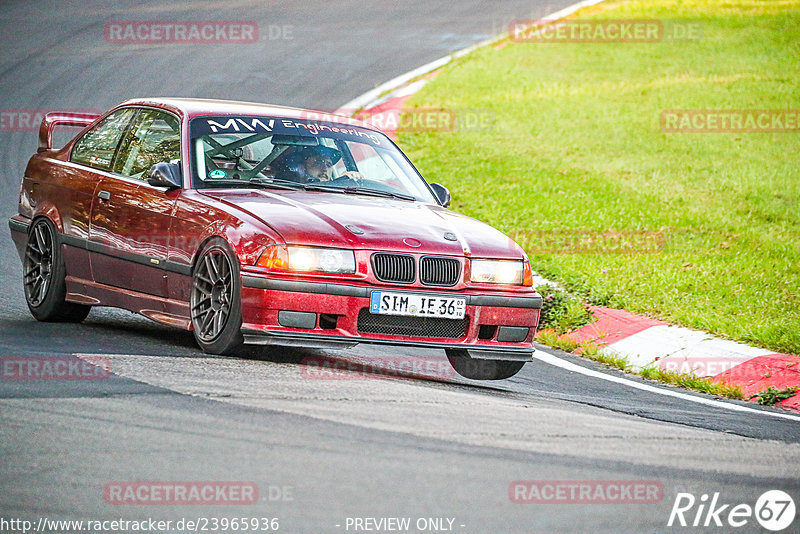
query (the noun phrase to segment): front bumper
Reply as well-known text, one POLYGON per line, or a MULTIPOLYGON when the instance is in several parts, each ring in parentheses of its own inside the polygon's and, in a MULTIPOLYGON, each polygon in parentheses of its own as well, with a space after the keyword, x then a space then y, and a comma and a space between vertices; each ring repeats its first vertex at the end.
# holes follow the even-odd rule
POLYGON ((452 349, 465 349, 472 358, 530 361, 533 351, 532 345, 542 303, 541 297, 532 291, 524 296, 503 291, 498 293, 428 290, 309 281, 285 280, 243 274, 242 300, 243 320, 242 330, 247 343, 329 348, 344 348, 360 343, 366 343, 452 349), (364 324, 358 318, 367 319, 371 290, 385 290, 465 298, 467 302, 463 331, 453 334, 452 325, 448 325, 446 337, 441 330, 434 328, 427 332, 427 319, 407 320, 414 332, 382 333, 364 331, 364 324))

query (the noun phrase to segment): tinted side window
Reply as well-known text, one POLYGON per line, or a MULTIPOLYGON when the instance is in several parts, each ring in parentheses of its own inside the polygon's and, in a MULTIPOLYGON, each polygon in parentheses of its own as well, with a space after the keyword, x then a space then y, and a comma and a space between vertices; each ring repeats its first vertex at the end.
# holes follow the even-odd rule
POLYGON ((143 173, 156 163, 180 160, 180 130, 178 118, 168 113, 154 110, 140 110, 131 127, 122 142, 113 170, 122 175, 142 179, 143 173))
POLYGON ((112 113, 76 142, 72 150, 71 161, 102 170, 110 170, 113 163, 115 153, 121 137, 136 110, 132 109, 123 109, 112 113))

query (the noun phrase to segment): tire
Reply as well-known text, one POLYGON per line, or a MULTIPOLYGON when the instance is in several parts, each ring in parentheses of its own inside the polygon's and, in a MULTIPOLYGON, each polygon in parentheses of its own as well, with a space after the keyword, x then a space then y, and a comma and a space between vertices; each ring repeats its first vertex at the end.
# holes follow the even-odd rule
POLYGON ((220 238, 214 238, 205 244, 199 253, 192 275, 192 282, 190 302, 191 325, 196 342, 204 352, 219 355, 230 355, 243 344, 241 304, 241 283, 239 261, 230 248, 226 241, 220 238))
POLYGON ((458 374, 468 379, 481 380, 499 380, 509 378, 518 373, 526 362, 524 361, 500 360, 490 360, 474 359, 469 356, 466 350, 462 349, 446 349, 447 357, 451 364, 458 374))
POLYGON ((91 310, 91 306, 67 302, 65 298, 66 294, 66 285, 65 281, 66 271, 55 227, 48 219, 40 218, 34 221, 29 230, 23 263, 23 284, 26 302, 31 313, 37 320, 45 322, 63 322, 78 323, 84 320, 91 310))

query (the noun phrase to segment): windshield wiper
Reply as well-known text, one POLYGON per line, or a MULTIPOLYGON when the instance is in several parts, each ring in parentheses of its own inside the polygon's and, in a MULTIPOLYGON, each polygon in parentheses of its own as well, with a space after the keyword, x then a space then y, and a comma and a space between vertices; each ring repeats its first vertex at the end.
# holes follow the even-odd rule
POLYGON ((244 186, 255 185, 278 189, 329 192, 344 194, 356 194, 374 196, 386 198, 394 198, 409 201, 417 201, 415 197, 409 195, 368 188, 353 186, 345 187, 327 186, 322 184, 310 183, 303 183, 287 180, 275 179, 271 180, 258 177, 254 177, 249 180, 232 180, 216 179, 212 182, 206 182, 208 183, 244 186))
POLYGON ((255 177, 248 182, 280 189, 295 190, 306 189, 304 184, 287 180, 271 180, 263 178, 255 177))
POLYGON ((208 189, 215 187, 210 184, 231 185, 242 187, 262 186, 270 188, 292 190, 304 189, 302 185, 291 182, 279 183, 263 179, 255 178, 250 180, 220 179, 215 179, 212 181, 204 181, 208 189))
POLYGON ((337 192, 345 194, 358 194, 388 198, 393 198, 410 201, 416 201, 417 199, 413 196, 400 193, 396 193, 374 189, 353 186, 342 188, 332 186, 318 185, 314 184, 314 185, 305 184, 305 190, 332 192, 337 192))

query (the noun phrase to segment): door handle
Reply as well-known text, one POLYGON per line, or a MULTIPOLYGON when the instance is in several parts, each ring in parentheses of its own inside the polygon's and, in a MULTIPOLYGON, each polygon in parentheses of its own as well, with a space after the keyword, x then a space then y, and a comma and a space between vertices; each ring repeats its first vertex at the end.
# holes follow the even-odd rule
POLYGON ((111 195, 110 194, 108 191, 100 190, 97 195, 100 199, 105 200, 109 200, 111 195))

